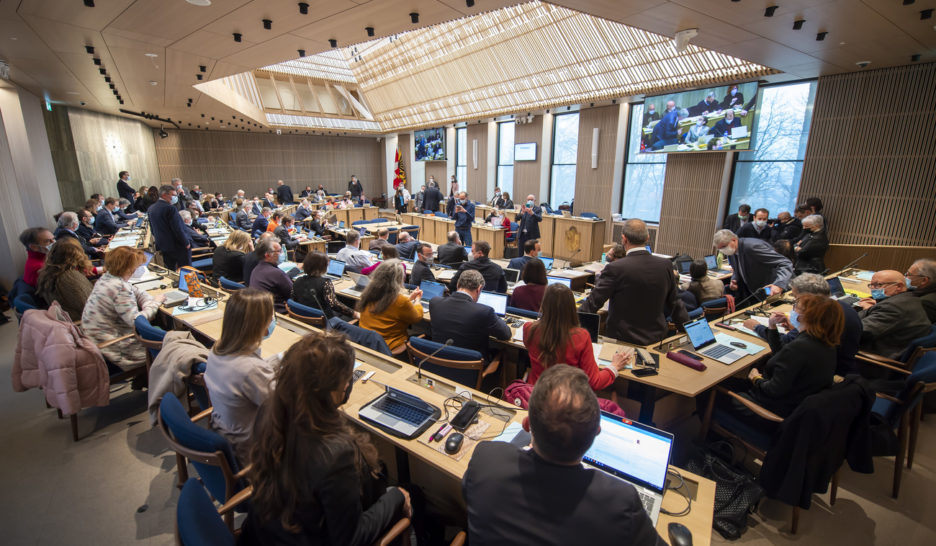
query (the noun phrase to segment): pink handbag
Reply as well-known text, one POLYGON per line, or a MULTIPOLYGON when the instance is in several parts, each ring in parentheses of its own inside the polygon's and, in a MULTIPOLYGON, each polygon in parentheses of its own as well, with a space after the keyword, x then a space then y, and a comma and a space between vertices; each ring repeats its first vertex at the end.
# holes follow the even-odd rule
MULTIPOLYGON (((532 393, 533 386, 521 380, 515 380, 505 389, 504 400, 517 406, 524 409, 528 409, 529 399, 532 393)), ((602 411, 614 414, 622 417, 626 417, 624 410, 611 400, 608 399, 598 398, 599 406, 602 411)))

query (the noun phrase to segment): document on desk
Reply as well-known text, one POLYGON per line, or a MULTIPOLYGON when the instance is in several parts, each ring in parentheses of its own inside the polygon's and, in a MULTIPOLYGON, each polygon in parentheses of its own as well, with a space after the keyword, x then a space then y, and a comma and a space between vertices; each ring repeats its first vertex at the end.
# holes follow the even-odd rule
MULTIPOLYGON (((610 363, 611 361, 607 354, 606 354, 604 359, 601 354, 604 347, 602 343, 592 343, 593 351, 595 359, 599 364, 604 363, 610 363)), ((613 352, 610 356, 613 357, 613 352)))
POLYGON ((501 434, 496 437, 492 441, 506 442, 510 442, 523 430, 521 423, 514 422, 508 425, 501 434))
POLYGON ((514 341, 516 341, 522 343, 523 339, 523 329, 522 327, 518 327, 513 330, 512 339, 514 341))
POLYGON ((872 276, 876 272, 864 270, 859 272, 859 273, 855 275, 856 278, 862 281, 870 282, 872 280, 872 276))
POLYGON ((129 247, 136 246, 138 241, 135 239, 128 240, 126 239, 124 240, 113 240, 108 244, 108 248, 111 249, 122 247, 129 247))

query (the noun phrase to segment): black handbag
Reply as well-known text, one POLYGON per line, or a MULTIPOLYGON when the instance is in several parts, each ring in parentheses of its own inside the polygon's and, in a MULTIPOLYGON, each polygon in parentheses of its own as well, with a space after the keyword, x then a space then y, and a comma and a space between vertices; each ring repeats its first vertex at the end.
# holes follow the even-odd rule
POLYGON ((734 448, 729 442, 713 442, 690 457, 685 468, 691 472, 712 480, 716 483, 713 524, 713 528, 724 538, 734 540, 740 538, 747 528, 747 516, 755 511, 760 501, 764 496, 764 490, 757 483, 755 477, 744 468, 732 464, 734 448))

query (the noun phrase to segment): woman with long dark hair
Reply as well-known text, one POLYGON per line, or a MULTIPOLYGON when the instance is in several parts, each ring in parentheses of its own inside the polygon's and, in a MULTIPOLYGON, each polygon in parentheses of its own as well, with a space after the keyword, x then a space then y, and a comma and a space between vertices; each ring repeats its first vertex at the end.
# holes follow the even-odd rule
POLYGON ((287 351, 276 374, 276 388, 258 414, 251 453, 251 468, 247 476, 254 489, 250 510, 240 544, 315 544, 356 545, 371 544, 401 516, 412 516, 412 510, 407 491, 397 487, 385 488, 381 482, 377 450, 363 432, 352 429, 340 408, 351 394, 354 351, 342 335, 330 333, 314 333, 306 336, 287 351))

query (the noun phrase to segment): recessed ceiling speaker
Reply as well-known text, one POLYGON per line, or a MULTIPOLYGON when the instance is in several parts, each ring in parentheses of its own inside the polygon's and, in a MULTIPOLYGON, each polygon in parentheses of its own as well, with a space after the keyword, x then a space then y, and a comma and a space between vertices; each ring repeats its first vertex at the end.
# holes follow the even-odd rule
POLYGON ((237 32, 233 33, 233 37, 234 41, 240 43, 242 40, 242 34, 240 33, 235 33, 237 32))
POLYGON ((95 49, 94 47, 90 45, 86 45, 85 48, 86 52, 89 54, 94 54, 95 49))
POLYGON ((309 4, 305 2, 299 2, 298 5, 300 13, 300 14, 307 15, 309 11, 309 4))
POLYGON ((101 66, 101 62, 102 63, 100 58, 95 57, 94 59, 93 57, 93 64, 97 66, 101 66))
POLYGON ((365 27, 365 30, 367 34, 369 37, 373 37, 375 35, 375 31, 374 27, 372 27, 368 26, 370 27, 365 27))
POLYGON ((793 25, 793 29, 796 30, 800 30, 803 26, 805 22, 805 19, 798 19, 794 21, 793 25))
POLYGON ((298 49, 297 51, 300 58, 304 57, 306 52, 305 51, 304 49, 298 49))
POLYGON ((823 41, 827 35, 827 31, 822 31, 816 34, 816 41, 823 41))
POLYGON ((335 48, 337 47, 337 40, 333 38, 328 40, 330 45, 330 47, 335 48))
POLYGON ((475 5, 475 1, 473 0, 466 0, 466 6, 470 8, 474 6, 475 5))
POLYGON ((408 15, 410 15, 411 21, 413 24, 417 24, 419 21, 419 13, 417 12, 412 12, 408 15))
POLYGON ((262 22, 264 29, 269 30, 271 30, 272 26, 272 20, 268 19, 263 19, 262 22))
POLYGON ((764 16, 767 17, 773 17, 776 10, 777 10, 778 6, 776 5, 771 5, 773 6, 768 6, 765 10, 764 16))

